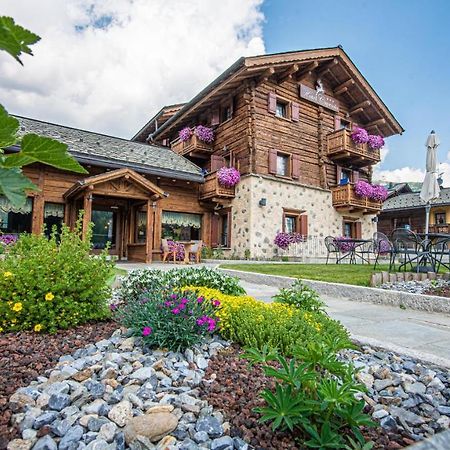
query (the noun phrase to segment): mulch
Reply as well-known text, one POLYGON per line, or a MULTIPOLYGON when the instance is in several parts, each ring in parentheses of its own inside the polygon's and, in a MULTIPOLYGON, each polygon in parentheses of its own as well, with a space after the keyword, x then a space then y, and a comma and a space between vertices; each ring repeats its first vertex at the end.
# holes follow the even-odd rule
POLYGON ((76 349, 81 348, 90 343, 94 343, 111 335, 117 327, 116 322, 109 321, 97 323, 90 323, 68 330, 64 330, 50 335, 31 332, 24 332, 0 334, 0 449, 5 449, 9 440, 19 437, 17 431, 9 424, 12 413, 8 406, 10 397, 18 388, 26 386, 37 377, 41 375, 47 370, 55 366, 61 355, 73 353, 76 349))
POLYGON ((424 292, 424 294, 429 295, 439 296, 449 298, 450 296, 450 287, 441 287, 437 288, 431 288, 428 290, 424 292))
MULTIPOLYGON (((295 445, 295 438, 300 436, 285 432, 273 431, 268 423, 263 424, 259 422, 260 415, 254 412, 253 409, 263 405, 264 401, 259 397, 259 393, 265 388, 274 389, 274 381, 264 375, 263 371, 257 365, 250 368, 247 362, 238 356, 242 351, 236 346, 219 354, 210 360, 204 380, 201 386, 201 392, 202 398, 218 409, 223 411, 231 426, 230 431, 232 437, 240 437, 250 444, 257 450, 302 450, 306 447, 295 445)), ((372 440, 375 444, 373 449, 385 449, 392 450, 402 448, 413 443, 408 437, 393 433, 389 433, 380 427, 372 429, 362 430, 367 440, 372 440)))

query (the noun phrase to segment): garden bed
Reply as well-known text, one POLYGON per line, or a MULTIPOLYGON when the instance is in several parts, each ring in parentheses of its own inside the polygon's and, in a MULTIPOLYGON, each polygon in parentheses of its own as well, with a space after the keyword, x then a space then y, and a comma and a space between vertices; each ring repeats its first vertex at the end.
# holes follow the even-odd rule
POLYGON ((430 295, 444 297, 450 297, 450 281, 442 279, 438 279, 434 280, 426 280, 418 281, 414 280, 406 281, 400 281, 382 284, 380 288, 388 290, 392 290, 411 293, 430 295))

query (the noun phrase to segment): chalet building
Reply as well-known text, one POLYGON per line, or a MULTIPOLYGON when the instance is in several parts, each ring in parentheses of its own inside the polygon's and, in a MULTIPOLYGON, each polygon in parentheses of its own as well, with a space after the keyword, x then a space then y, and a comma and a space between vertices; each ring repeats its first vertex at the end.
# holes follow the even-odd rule
POLYGON ((277 231, 295 232, 322 240, 326 235, 368 237, 376 230, 375 218, 381 209, 381 202, 358 197, 353 186, 359 179, 371 182, 373 165, 380 161, 379 150, 352 141, 351 132, 356 125, 384 137, 400 133, 404 130, 341 47, 332 48, 241 58, 188 103, 164 107, 139 130, 131 141, 19 117, 22 133, 32 132, 57 139, 68 144, 70 153, 89 171, 88 175, 74 174, 38 165, 27 166, 25 172, 41 190, 30 194, 27 204, 21 211, 14 210, 5 198, 0 198, 0 229, 4 232, 40 231, 44 224, 49 228, 64 221, 72 226, 80 210, 85 210, 84 230, 91 220, 94 224, 94 247, 101 250, 109 240, 112 254, 135 261, 160 259, 162 237, 184 240, 201 239, 206 245, 224 248, 231 255, 270 258, 277 254, 273 242, 277 231), (181 141, 179 131, 200 125, 211 127, 214 133, 213 143, 203 141, 194 133, 181 141), (242 177, 236 186, 222 186, 217 173, 223 167, 236 167, 242 177))
POLYGON ((241 58, 188 103, 164 107, 134 136, 133 140, 167 146, 205 170, 205 182, 199 189, 199 199, 202 204, 213 208, 210 241, 213 246, 221 245, 240 257, 248 249, 252 257, 271 258, 275 253, 273 241, 277 231, 296 232, 322 240, 327 235, 339 236, 370 237, 376 229, 375 218, 381 209, 381 202, 360 198, 354 193, 354 185, 359 179, 371 182, 373 165, 380 161, 379 149, 371 149, 365 144, 355 144, 350 137, 354 125, 365 128, 368 132, 386 137, 403 132, 402 127, 341 47, 241 58), (205 125, 214 128, 214 143, 206 144, 193 135, 189 140, 180 140, 179 131, 187 127, 192 128, 198 125, 205 125), (223 188, 218 181, 217 170, 224 166, 234 166, 241 172, 241 180, 235 188, 223 188))

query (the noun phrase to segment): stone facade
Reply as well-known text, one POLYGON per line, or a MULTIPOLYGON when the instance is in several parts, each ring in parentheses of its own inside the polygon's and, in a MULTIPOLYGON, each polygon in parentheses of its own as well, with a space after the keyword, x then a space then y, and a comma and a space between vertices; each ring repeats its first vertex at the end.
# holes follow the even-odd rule
POLYGON ((283 255, 274 245, 273 241, 277 232, 282 230, 283 208, 295 210, 305 211, 308 216, 308 240, 314 243, 314 248, 310 248, 308 256, 313 258, 327 256, 322 240, 327 236, 341 236, 343 232, 343 216, 358 219, 362 224, 362 238, 370 238, 376 230, 376 224, 372 221, 373 215, 367 215, 338 212, 332 205, 332 196, 331 191, 302 185, 288 180, 275 179, 267 176, 250 175, 243 178, 236 188, 236 196, 232 203, 232 219, 231 252, 234 256, 243 257, 245 250, 249 249, 251 258, 268 259, 283 255), (266 199, 266 206, 260 206, 259 203, 262 198, 266 199))

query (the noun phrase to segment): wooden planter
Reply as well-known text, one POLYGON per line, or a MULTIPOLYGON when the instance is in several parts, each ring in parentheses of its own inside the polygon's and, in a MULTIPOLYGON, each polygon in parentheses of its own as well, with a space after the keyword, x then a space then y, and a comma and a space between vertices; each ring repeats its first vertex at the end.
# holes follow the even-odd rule
POLYGON ((367 214, 378 213, 382 207, 382 202, 360 197, 354 193, 354 184, 350 183, 345 185, 332 188, 332 204, 336 209, 341 210, 360 212, 367 214))
POLYGON ((194 134, 186 141, 182 141, 178 139, 172 142, 171 146, 172 150, 181 155, 186 156, 190 156, 202 158, 208 158, 213 151, 212 144, 209 144, 202 141, 194 134))
POLYGON ((199 200, 218 200, 231 199, 235 197, 235 187, 224 187, 219 184, 217 176, 217 172, 209 174, 205 177, 205 183, 202 185, 200 185, 199 196, 199 200))

